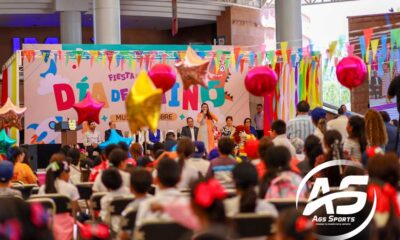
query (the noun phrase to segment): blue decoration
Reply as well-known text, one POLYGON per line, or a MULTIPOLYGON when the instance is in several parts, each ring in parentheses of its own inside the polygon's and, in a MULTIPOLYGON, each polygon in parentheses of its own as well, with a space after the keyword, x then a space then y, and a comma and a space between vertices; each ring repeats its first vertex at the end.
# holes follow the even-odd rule
POLYGON ((150 130, 149 131, 149 139, 152 143, 156 143, 160 142, 161 136, 161 131, 158 129, 157 128, 156 135, 150 130))
POLYGON ((125 142, 129 147, 130 145, 133 140, 132 138, 126 138, 122 137, 117 133, 115 129, 111 129, 110 135, 107 141, 103 142, 104 143, 99 144, 100 149, 103 149, 107 147, 108 145, 113 144, 117 144, 121 142, 125 142))
POLYGON ((0 132, 0 153, 2 154, 6 154, 9 148, 16 143, 16 140, 13 139, 8 136, 4 128, 0 132))

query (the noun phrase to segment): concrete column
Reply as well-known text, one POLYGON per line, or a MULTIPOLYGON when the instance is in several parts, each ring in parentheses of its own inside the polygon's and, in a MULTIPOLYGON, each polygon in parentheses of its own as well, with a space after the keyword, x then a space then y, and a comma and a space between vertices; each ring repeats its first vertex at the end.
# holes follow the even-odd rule
POLYGON ((121 44, 121 36, 120 13, 120 0, 93 0, 94 29, 95 43, 98 44, 121 44))
POLYGON ((301 0, 276 0, 275 3, 276 27, 276 34, 277 48, 281 48, 278 43, 288 41, 288 47, 296 49, 302 47, 302 25, 301 4, 301 0))
POLYGON ((61 12, 60 13, 60 23, 61 39, 61 43, 70 43, 77 44, 82 43, 82 25, 81 12, 79 11, 63 11, 61 12))

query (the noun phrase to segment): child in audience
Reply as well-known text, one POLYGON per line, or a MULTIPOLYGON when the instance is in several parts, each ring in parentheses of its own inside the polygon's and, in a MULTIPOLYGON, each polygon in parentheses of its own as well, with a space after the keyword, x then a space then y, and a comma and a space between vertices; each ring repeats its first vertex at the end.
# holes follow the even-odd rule
POLYGON ((376 110, 370 109, 366 112, 366 113, 364 117, 365 121, 365 133, 368 146, 369 147, 380 147, 385 150, 385 145, 387 144, 388 140, 388 138, 385 125, 382 116, 376 110))
MULTIPOLYGON (((290 165, 291 156, 289 151, 286 147, 282 146, 276 146, 269 148, 264 157, 266 161, 266 165, 267 171, 262 180, 260 186, 260 197, 265 199, 280 198, 291 198, 296 197, 297 189, 301 181, 301 177, 290 169, 290 165)), ((305 197, 305 189, 303 189, 299 197, 305 197)))
POLYGON ((9 161, 5 160, 1 160, 3 161, 0 161, 0 197, 10 196, 11 197, 18 197, 22 198, 22 195, 20 191, 16 190, 10 188, 10 182, 13 176, 13 172, 14 168, 13 164, 9 161))
POLYGON ((118 217, 111 219, 109 208, 111 201, 118 197, 133 196, 129 194, 126 194, 125 189, 121 187, 122 185, 122 179, 121 175, 118 170, 119 169, 114 168, 110 168, 103 171, 101 175, 101 180, 103 184, 107 189, 107 193, 101 200, 101 209, 100 216, 103 221, 111 226, 113 230, 117 230, 119 225, 120 218, 118 217))
POLYGON ((350 159, 360 162, 362 158, 362 154, 364 153, 366 149, 367 143, 365 136, 365 122, 363 118, 359 116, 353 116, 349 119, 346 130, 349 136, 344 142, 344 146, 343 149, 346 154, 350 157, 350 159))
POLYGON ((71 183, 76 184, 80 183, 81 181, 80 160, 80 150, 76 148, 71 148, 67 153, 67 157, 69 157, 71 158, 70 167, 71 172, 70 173, 70 177, 71 183))
POLYGON ((208 169, 210 165, 210 163, 209 161, 204 159, 203 157, 205 157, 205 146, 203 142, 199 141, 195 141, 194 143, 195 147, 195 151, 187 161, 186 163, 187 165, 199 170, 203 177, 205 177, 208 169))
POLYGON ((157 166, 157 176, 155 181, 159 188, 157 191, 155 196, 145 200, 140 204, 136 220, 136 228, 137 230, 142 226, 144 222, 148 221, 161 220, 172 220, 167 214, 161 214, 153 212, 150 207, 153 202, 156 202, 166 204, 175 203, 181 201, 187 201, 187 199, 181 195, 181 192, 177 189, 177 185, 181 177, 181 168, 177 162, 169 158, 164 158, 160 160, 157 166))
POLYGON ((177 146, 178 162, 182 170, 181 179, 178 185, 179 190, 180 189, 188 189, 190 188, 190 184, 198 179, 200 174, 201 174, 199 170, 187 164, 187 162, 191 155, 194 153, 195 147, 193 143, 190 139, 186 138, 183 138, 178 141, 177 146))
POLYGON ((8 158, 14 165, 14 175, 12 179, 12 182, 18 181, 23 183, 24 184, 36 184, 37 182, 37 178, 28 164, 23 163, 24 159, 24 154, 20 147, 13 147, 8 150, 8 158))
POLYGON ((272 143, 272 138, 267 136, 263 136, 265 137, 262 137, 259 143, 258 150, 258 156, 259 156, 261 161, 255 165, 257 166, 256 167, 259 179, 261 180, 265 174, 266 170, 265 157, 267 156, 266 154, 269 148, 274 146, 273 141, 272 143))
POLYGON ((312 121, 315 127, 314 135, 318 137, 322 142, 323 140, 323 136, 327 129, 326 111, 322 108, 318 107, 314 109, 310 113, 312 121))
MULTIPOLYGON (((122 216, 126 216, 129 212, 134 211, 138 211, 139 205, 143 202, 151 197, 152 196, 148 194, 148 192, 151 186, 153 180, 151 175, 146 169, 142 168, 137 168, 131 173, 131 177, 130 181, 131 185, 131 193, 135 196, 135 200, 133 202, 129 203, 125 209, 122 213, 122 216)), ((124 231, 119 233, 120 239, 129 239, 131 235, 131 231, 124 231)))
POLYGON ((89 181, 93 183, 101 171, 107 169, 109 166, 109 161, 108 161, 110 153, 115 149, 120 147, 116 144, 110 144, 104 149, 102 154, 101 157, 101 163, 93 168, 89 177, 89 181))
POLYGON ((297 164, 302 176, 304 176, 313 168, 314 168, 316 160, 317 157, 323 154, 322 142, 320 138, 314 135, 309 135, 306 139, 305 141, 304 148, 305 159, 297 164))
MULTIPOLYGON (((343 150, 341 146, 342 136, 339 131, 335 130, 328 130, 324 135, 324 147, 326 151, 325 154, 319 156, 317 159, 315 164, 316 166, 328 161, 336 160, 340 160, 344 159, 343 150)), ((316 174, 316 177, 327 177, 329 180, 330 186, 339 186, 341 181, 344 169, 340 166, 334 166, 325 169, 316 174)))
POLYGON ((257 170, 252 164, 247 162, 243 162, 236 165, 232 172, 237 194, 237 196, 224 200, 224 204, 227 216, 233 216, 239 213, 269 213, 277 218, 278 213, 275 207, 269 203, 264 200, 258 199, 257 193, 258 181, 257 170))
MULTIPOLYGON (((71 199, 72 203, 72 208, 76 210, 72 212, 75 212, 78 210, 78 201, 80 197, 77 188, 69 182, 69 174, 70 170, 67 162, 65 161, 55 161, 51 162, 47 168, 46 175, 45 185, 41 186, 39 190, 39 194, 52 194, 56 193, 60 194, 65 195, 71 199)), ((60 240, 68 240, 72 239, 73 234, 74 218, 68 213, 64 213, 55 215, 54 221, 53 228, 55 239, 60 240)))
MULTIPOLYGON (((124 171, 126 167, 126 163, 125 162, 128 157, 128 156, 127 152, 119 148, 115 148, 109 155, 109 163, 110 165, 118 170, 122 178, 122 182, 121 191, 123 191, 127 194, 131 193, 130 192, 130 175, 129 173, 124 171)), ((93 185, 93 191, 100 192, 107 192, 107 189, 102 182, 101 174, 99 175, 98 175, 93 185)))
POLYGON ((220 156, 214 159, 210 162, 210 166, 207 173, 207 178, 214 177, 226 188, 233 188, 234 186, 232 176, 232 170, 237 163, 237 161, 231 158, 230 155, 233 151, 235 144, 232 139, 226 137, 222 137, 218 142, 218 149, 220 156))
POLYGON ((283 211, 277 221, 277 227, 276 240, 313 240, 314 238, 313 236, 314 226, 313 222, 307 217, 302 215, 302 212, 295 209, 288 209, 290 210, 283 211))
POLYGON ((400 165, 398 157, 395 153, 389 153, 385 154, 377 154, 368 160, 367 168, 370 177, 370 181, 367 192, 367 199, 371 204, 374 200, 374 193, 376 193, 377 205, 374 218, 380 239, 391 240, 400 239, 400 203, 398 197, 398 193, 396 189, 398 186, 400 178, 400 172, 399 174, 400 165))

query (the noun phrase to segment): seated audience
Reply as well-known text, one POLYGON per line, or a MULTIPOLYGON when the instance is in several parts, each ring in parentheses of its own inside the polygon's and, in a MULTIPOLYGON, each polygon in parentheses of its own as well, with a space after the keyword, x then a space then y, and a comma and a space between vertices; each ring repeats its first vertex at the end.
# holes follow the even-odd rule
MULTIPOLYGON (((378 112, 380 113, 383 119, 385 125, 388 138, 388 142, 385 147, 385 151, 388 152, 396 152, 396 138, 398 130, 396 126, 393 124, 391 124, 391 119, 389 115, 386 111, 382 111, 378 112)), ((400 155, 400 147, 398 147, 397 150, 397 155, 400 155)))
MULTIPOLYGON (((122 178, 122 185, 120 190, 118 191, 123 192, 127 194, 129 193, 130 185, 130 174, 127 172, 125 172, 126 164, 126 162, 125 162, 128 157, 127 152, 126 152, 119 148, 116 148, 111 152, 109 156, 109 160, 110 166, 116 168, 119 172, 122 178)), ((98 192, 107 192, 107 189, 102 182, 102 171, 97 177, 94 182, 93 187, 93 191, 98 192)))
POLYGON ((305 176, 310 170, 314 168, 317 157, 318 157, 323 154, 323 151, 322 142, 319 137, 318 137, 314 135, 310 135, 306 138, 304 148, 305 159, 297 164, 302 176, 305 176))
POLYGON ((310 107, 307 101, 301 101, 297 104, 296 108, 297 112, 296 113, 296 117, 288 122, 287 129, 287 135, 289 139, 299 138, 303 141, 305 140, 307 136, 308 136, 314 132, 314 126, 312 122, 311 118, 309 115, 310 107))
MULTIPOLYGON (((64 195, 68 197, 72 202, 72 208, 75 209, 75 213, 78 208, 78 201, 80 197, 78 190, 74 185, 70 183, 69 179, 69 175, 70 169, 67 162, 65 161, 52 161, 47 168, 46 175, 45 185, 41 186, 39 190, 39 194, 52 194, 56 193, 64 195)), ((62 239, 69 240, 73 238, 74 218, 68 213, 62 213, 58 214, 54 217, 53 231, 56 240, 62 239)))
POLYGON ((8 158, 14 165, 14 174, 12 180, 12 182, 21 182, 24 184, 36 184, 37 182, 37 178, 28 164, 23 163, 24 158, 24 154, 20 147, 13 147, 8 150, 8 158))
POLYGON ((259 163, 252 161, 253 165, 255 162, 259 179, 261 180, 262 178, 265 174, 266 170, 265 159, 268 149, 274 145, 271 138, 267 136, 264 136, 264 137, 260 139, 259 144, 258 151, 258 155, 260 159, 260 161, 259 163))
POLYGON ((277 120, 272 123, 271 128, 271 137, 273 138, 272 143, 273 141, 274 146, 282 146, 286 147, 289 151, 291 155, 291 157, 296 157, 296 150, 287 137, 286 132, 286 123, 282 120, 277 120))
POLYGON ((226 125, 222 128, 221 133, 222 136, 225 137, 232 137, 235 131, 235 126, 233 126, 233 117, 231 116, 227 116, 226 119, 226 125))
MULTIPOLYGON (((261 181, 260 188, 260 197, 264 199, 285 198, 291 198, 296 197, 297 189, 301 181, 301 177, 290 169, 290 163, 291 157, 289 152, 286 147, 280 146, 273 146, 268 149, 265 156, 262 158, 266 160, 265 162, 267 170, 264 176, 261 181)), ((305 188, 301 192, 300 197, 305 197, 305 188)))
POLYGON ((348 155, 350 159, 360 162, 362 159, 362 155, 365 151, 367 146, 367 142, 365 136, 365 123, 363 118, 359 116, 351 116, 348 122, 347 130, 349 138, 344 141, 343 151, 348 155))
POLYGON ((322 142, 323 138, 323 135, 326 131, 327 130, 326 111, 322 108, 318 107, 314 109, 310 113, 312 121, 315 127, 314 135, 321 139, 322 142))
POLYGON ((297 210, 293 208, 294 209, 289 209, 282 212, 279 217, 277 221, 277 227, 276 240, 311 240, 315 239, 313 235, 314 229, 314 223, 307 217, 302 214, 302 211, 297 210))
POLYGON ((190 139, 186 138, 182 138, 182 139, 178 141, 177 146, 178 162, 182 170, 180 182, 178 184, 178 188, 181 189, 188 189, 190 188, 190 184, 197 180, 198 179, 200 174, 201 174, 199 170, 192 166, 188 164, 187 163, 188 160, 193 153, 195 148, 194 144, 193 143, 190 139))
POLYGON ((67 157, 71 158, 70 167, 71 172, 70 173, 70 177, 71 183, 76 184, 80 183, 81 182, 81 178, 80 161, 80 153, 79 149, 73 148, 71 148, 67 153, 67 157))
POLYGON ((175 133, 172 131, 168 132, 167 132, 165 141, 164 143, 164 147, 165 151, 172 151, 173 147, 177 144, 176 137, 175 133))
POLYGON ((367 199, 371 204, 374 200, 374 193, 376 193, 377 205, 376 211, 374 217, 374 221, 378 231, 379 239, 389 239, 391 240, 400 239, 400 204, 397 190, 400 178, 400 172, 399 174, 400 164, 397 155, 393 153, 386 154, 377 154, 368 161, 367 167, 370 179, 367 191, 367 199))
POLYGON ((187 166, 191 166, 196 169, 201 173, 203 177, 205 177, 207 173, 207 171, 210 165, 210 163, 209 161, 204 159, 205 157, 205 147, 204 143, 200 141, 196 141, 195 143, 194 141, 195 148, 194 152, 191 156, 186 162, 187 166))
MULTIPOLYGON (((317 158, 315 165, 316 166, 328 161, 345 159, 344 157, 343 150, 341 146, 342 138, 341 140, 342 135, 336 130, 328 130, 324 135, 324 145, 325 153, 317 158)), ((325 177, 329 179, 330 186, 339 186, 343 176, 344 169, 340 166, 333 166, 335 167, 330 167, 323 170, 318 173, 315 177, 325 177)))
POLYGON ((120 147, 116 144, 110 144, 102 151, 101 158, 101 163, 93 168, 90 174, 89 179, 90 182, 94 182, 100 172, 108 168, 109 166, 109 157, 110 153, 115 149, 120 147))
POLYGON ((367 142, 368 147, 380 147, 385 150, 385 146, 388 142, 388 138, 385 125, 382 116, 376 110, 370 109, 366 112, 366 113, 364 117, 365 121, 365 134, 367 142))
POLYGON ((256 190, 258 186, 258 177, 256 169, 252 164, 247 162, 243 162, 236 165, 232 172, 235 184, 237 196, 224 200, 225 211, 227 216, 233 216, 239 213, 268 213, 272 215, 277 217, 278 213, 275 207, 271 204, 264 200, 258 198, 256 190))
POLYGON ((0 161, 0 197, 18 197, 22 198, 22 195, 20 191, 16 190, 10 188, 10 182, 13 176, 14 168, 13 164, 9 161, 5 160, 1 160, 3 161, 0 161))
POLYGON ((129 148, 129 152, 131 156, 131 158, 136 162, 136 166, 137 164, 141 159, 143 155, 143 148, 140 144, 136 143, 132 143, 129 148))
POLYGON ((168 220, 172 219, 166 214, 161 214, 153 212, 150 207, 153 202, 156 202, 166 204, 175 203, 179 201, 186 201, 187 199, 183 197, 177 187, 181 176, 181 168, 177 162, 169 158, 165 158, 160 160, 157 166, 157 175, 155 179, 155 182, 159 189, 157 189, 155 196, 145 200, 140 204, 137 215, 135 225, 137 230, 147 221, 168 220))
POLYGON ((29 203, 17 198, 2 198, 0 206, 0 220, 1 224, 0 239, 9 240, 49 240, 56 239, 50 228, 50 217, 46 209, 40 203, 29 203))
POLYGON ((232 159, 230 156, 234 150, 235 144, 232 139, 226 137, 222 137, 218 142, 218 147, 219 157, 215 158, 216 159, 211 160, 209 170, 208 168, 207 176, 208 178, 213 177, 219 181, 225 188, 233 188, 234 186, 232 175, 232 170, 237 163, 236 160, 232 159))
MULTIPOLYGON (((139 205, 143 202, 152 196, 147 193, 150 189, 153 180, 151 175, 148 171, 143 168, 136 168, 131 174, 130 182, 131 184, 131 193, 135 196, 135 200, 127 205, 127 206, 121 215, 125 216, 131 211, 138 211, 139 205)), ((132 234, 132 231, 122 231, 119 233, 120 239, 129 239, 132 234)))
POLYGON ((107 189, 107 193, 101 200, 101 209, 100 216, 103 222, 110 225, 114 231, 117 231, 119 226, 120 217, 116 216, 116 217, 111 218, 109 208, 111 201, 119 197, 132 196, 131 194, 126 192, 122 187, 122 178, 120 172, 115 168, 110 168, 103 171, 101 175, 101 180, 103 184, 107 189))

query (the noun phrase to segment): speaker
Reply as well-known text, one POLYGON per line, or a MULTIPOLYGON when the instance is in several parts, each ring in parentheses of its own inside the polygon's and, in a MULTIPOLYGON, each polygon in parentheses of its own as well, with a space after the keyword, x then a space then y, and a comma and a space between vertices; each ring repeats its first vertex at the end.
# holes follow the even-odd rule
POLYGON ((50 158, 53 154, 59 152, 61 148, 61 144, 35 144, 31 145, 21 145, 21 147, 26 148, 30 155, 30 161, 32 168, 36 171, 39 169, 44 169, 48 166, 50 158))

